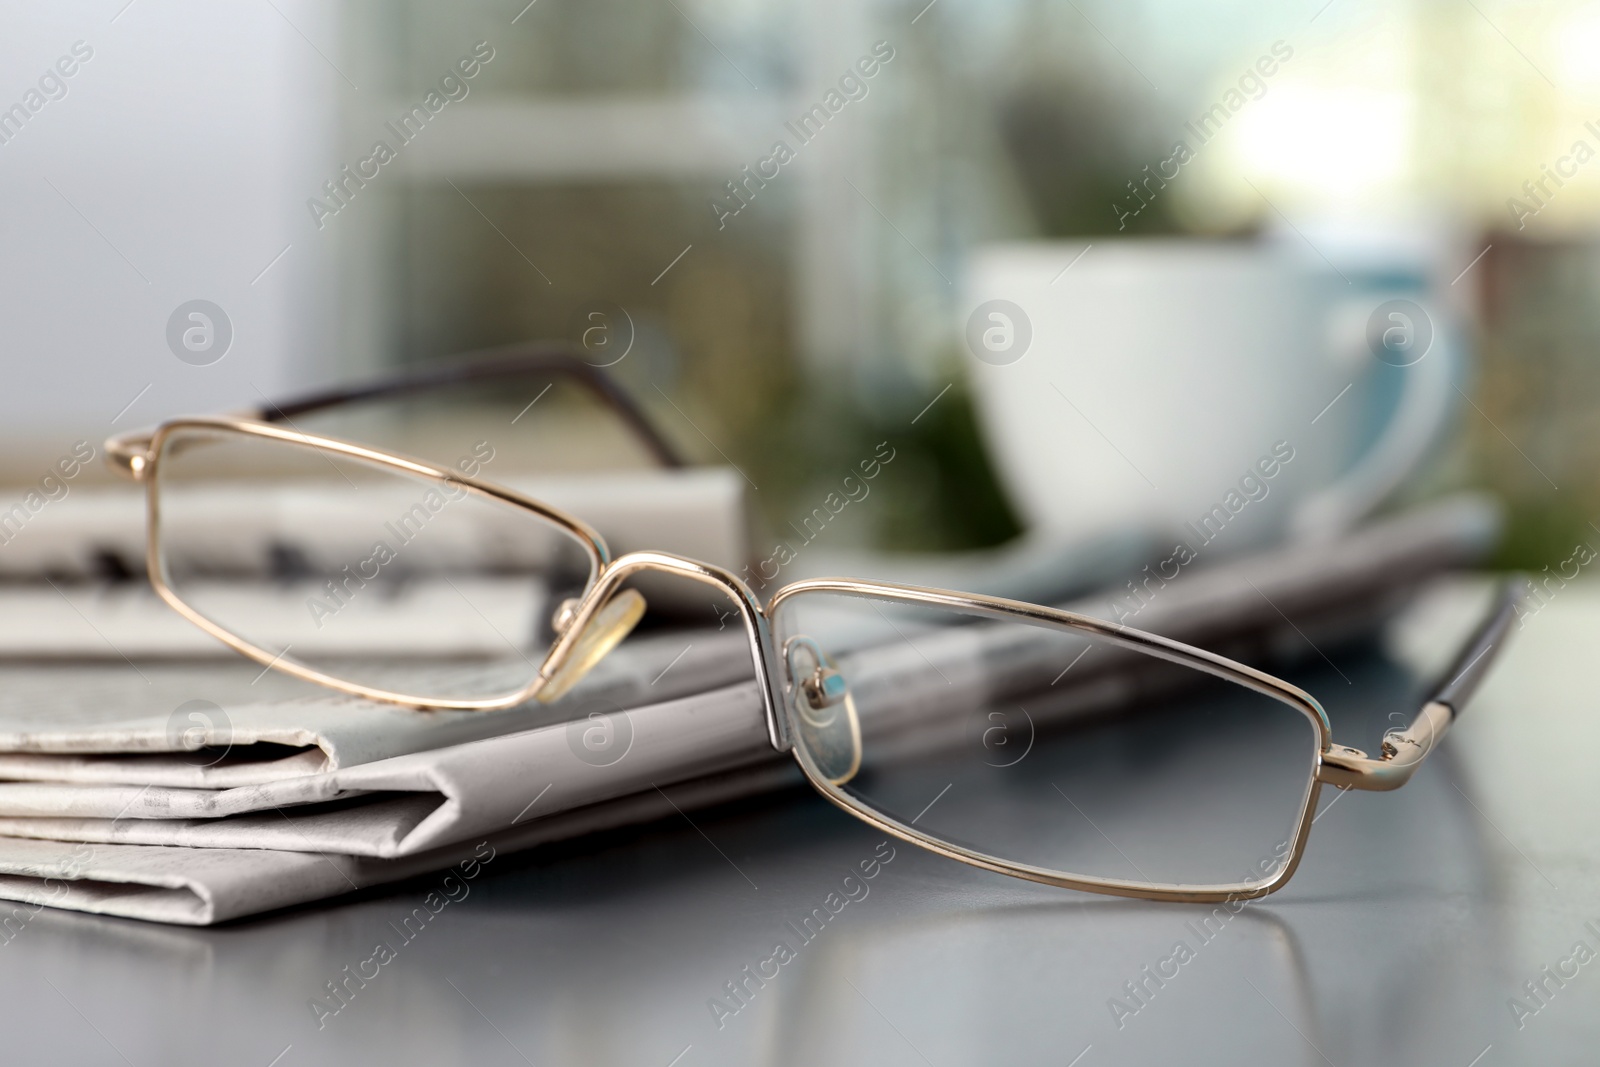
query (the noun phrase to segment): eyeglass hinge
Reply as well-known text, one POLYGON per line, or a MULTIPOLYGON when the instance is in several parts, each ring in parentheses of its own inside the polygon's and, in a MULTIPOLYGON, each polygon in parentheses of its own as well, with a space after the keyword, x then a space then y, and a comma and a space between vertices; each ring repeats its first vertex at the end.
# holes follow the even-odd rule
POLYGON ((1317 775, 1319 781, 1339 787, 1375 791, 1385 791, 1398 788, 1407 782, 1427 755, 1445 734, 1453 718, 1453 712, 1447 704, 1435 702, 1426 705, 1408 728, 1385 735, 1381 756, 1372 759, 1363 750, 1332 743, 1321 755, 1321 763, 1317 775))
POLYGON ((112 469, 135 479, 141 479, 149 460, 149 451, 152 439, 148 431, 113 436, 105 442, 106 453, 105 461, 112 469))

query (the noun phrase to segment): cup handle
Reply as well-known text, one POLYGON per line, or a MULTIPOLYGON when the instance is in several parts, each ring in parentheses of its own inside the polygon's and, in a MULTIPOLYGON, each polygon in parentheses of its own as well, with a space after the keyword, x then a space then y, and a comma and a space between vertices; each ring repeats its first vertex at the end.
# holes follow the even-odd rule
POLYGON ((1406 369, 1402 396, 1381 435, 1336 482, 1305 499, 1293 513, 1288 530, 1292 539, 1305 542, 1328 541, 1340 536, 1372 512, 1416 469, 1440 436, 1454 407, 1451 397, 1460 357, 1454 338, 1441 332, 1432 351, 1406 369))

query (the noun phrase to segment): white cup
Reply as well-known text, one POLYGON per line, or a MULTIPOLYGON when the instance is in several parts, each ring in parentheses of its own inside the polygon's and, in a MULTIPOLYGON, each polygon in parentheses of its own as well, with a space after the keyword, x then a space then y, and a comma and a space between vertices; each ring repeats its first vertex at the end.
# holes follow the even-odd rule
POLYGON ((1285 241, 1130 240, 995 245, 978 251, 968 272, 963 307, 968 362, 984 434, 1013 501, 1033 528, 1063 538, 1099 536, 1131 529, 1195 532, 1207 544, 1225 535, 1227 551, 1255 547, 1286 537, 1334 537, 1369 513, 1417 467, 1453 410, 1454 331, 1427 295, 1427 269, 1411 255, 1350 256, 1340 267, 1285 241))

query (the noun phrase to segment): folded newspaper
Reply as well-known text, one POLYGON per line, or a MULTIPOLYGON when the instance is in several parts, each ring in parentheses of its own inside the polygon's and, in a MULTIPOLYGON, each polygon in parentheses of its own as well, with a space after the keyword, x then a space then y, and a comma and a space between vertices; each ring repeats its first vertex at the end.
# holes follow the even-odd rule
MULTIPOLYGON (((206 924, 334 895, 460 862, 481 844, 505 851, 659 818, 798 782, 792 758, 771 751, 743 635, 727 620, 720 627, 662 630, 631 639, 558 705, 490 713, 423 713, 333 696, 262 700, 251 673, 214 665, 213 702, 173 711, 172 695, 196 691, 195 667, 143 667, 143 693, 127 680, 130 665, 103 665, 103 677, 67 683, 66 668, 0 667, 0 772, 0 899, 163 921, 206 924), (593 729, 611 732, 600 756, 588 744, 593 729)), ((1195 568, 1142 608, 1137 625, 1257 663, 1369 631, 1432 578, 1481 559, 1497 538, 1497 512, 1481 499, 1449 500, 1378 521, 1333 544, 1291 548, 1195 568)), ((861 680, 898 701, 881 720, 926 740, 961 728, 975 702, 1038 667, 1017 627, 935 635, 954 685, 930 686, 919 658, 879 653, 861 680)), ((1116 618, 1118 589, 1067 605, 1088 614, 1116 618)))

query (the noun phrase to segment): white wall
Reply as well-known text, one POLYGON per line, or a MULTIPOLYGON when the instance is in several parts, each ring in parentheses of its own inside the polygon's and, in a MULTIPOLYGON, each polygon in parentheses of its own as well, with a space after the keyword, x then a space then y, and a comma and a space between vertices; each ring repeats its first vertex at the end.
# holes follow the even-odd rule
POLYGON ((219 4, 182 0, 104 0, 94 3, 0 3, 0 111, 19 101, 80 40, 94 53, 67 82, 67 95, 45 103, 0 150, 0 433, 7 476, 28 475, 22 457, 182 413, 236 406, 319 377, 333 355, 332 236, 314 228, 304 203, 329 176, 338 94, 352 92, 321 52, 337 61, 335 5, 306 0, 219 4), (200 297, 224 308, 235 332, 230 351, 211 366, 188 365, 169 351, 165 328, 177 305, 200 297))

